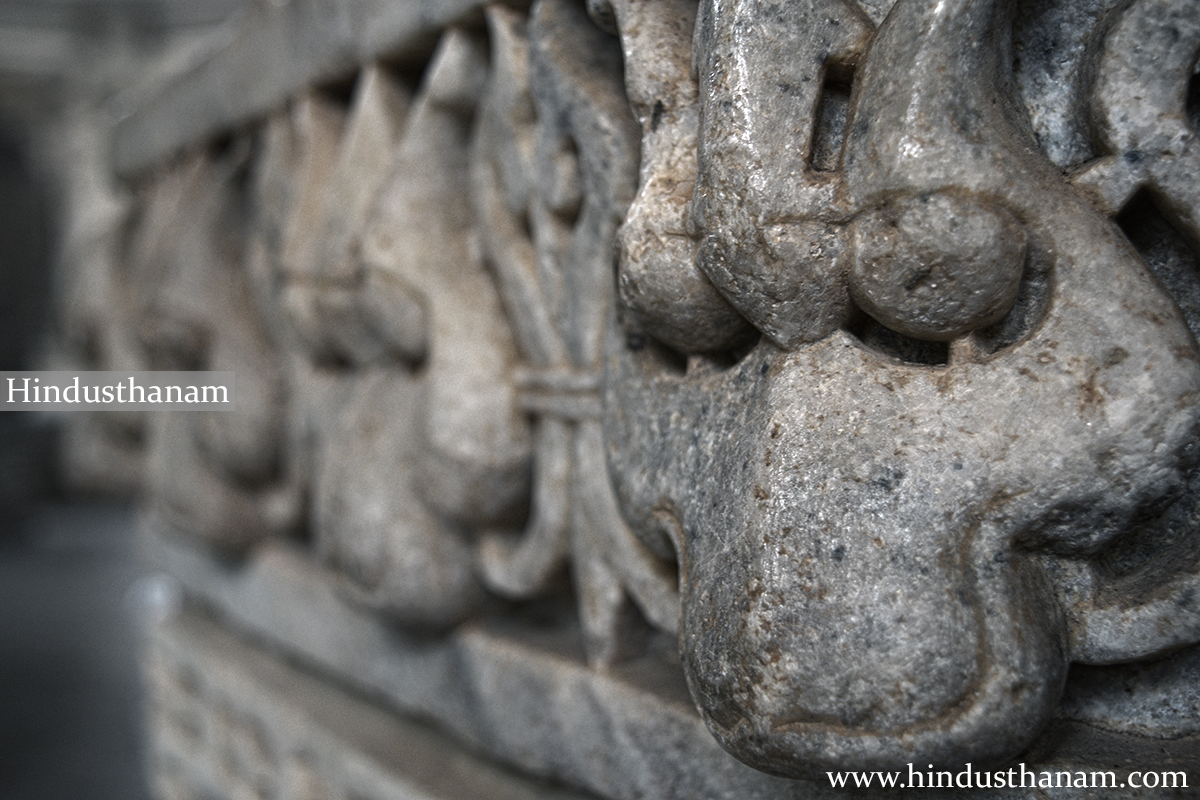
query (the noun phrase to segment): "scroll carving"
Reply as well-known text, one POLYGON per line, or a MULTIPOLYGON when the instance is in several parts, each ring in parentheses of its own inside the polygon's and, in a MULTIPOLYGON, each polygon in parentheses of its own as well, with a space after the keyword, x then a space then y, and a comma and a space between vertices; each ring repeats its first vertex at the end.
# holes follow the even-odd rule
POLYGON ((612 298, 610 247, 632 193, 636 156, 636 134, 618 82, 620 55, 615 43, 594 27, 580 8, 560 1, 536 5, 527 28, 513 13, 493 8, 488 19, 493 33, 496 87, 484 109, 475 148, 474 181, 484 246, 527 364, 517 376, 524 408, 535 418, 534 508, 528 526, 516 537, 501 530, 486 534, 482 542, 481 563, 485 579, 494 590, 508 597, 531 597, 547 589, 563 562, 570 561, 589 655, 596 663, 608 664, 621 654, 623 621, 631 599, 652 622, 672 631, 677 617, 673 570, 635 540, 623 523, 608 480, 600 418, 602 344, 612 298))

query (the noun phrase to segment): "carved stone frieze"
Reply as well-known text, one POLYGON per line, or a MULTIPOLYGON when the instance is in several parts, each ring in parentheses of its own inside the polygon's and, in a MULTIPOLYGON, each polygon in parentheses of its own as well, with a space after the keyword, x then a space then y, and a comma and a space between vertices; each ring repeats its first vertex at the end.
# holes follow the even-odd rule
MULTIPOLYGON (((153 365, 236 370, 239 409, 215 415, 161 414, 148 424, 150 504, 170 526, 250 562, 287 548, 356 609, 412 634, 452 642, 473 624, 520 629, 546 610, 577 620, 579 646, 597 682, 653 663, 682 683, 720 747, 756 769, 788 778, 821 779, 829 770, 988 767, 1055 755, 1056 731, 1097 730, 1189 748, 1200 734, 1191 681, 1200 634, 1200 450, 1200 158, 1197 147, 1200 16, 1193 0, 698 0, 537 0, 530 8, 500 3, 430 23, 317 82, 248 108, 243 126, 141 176, 124 249, 140 358, 153 365)), ((252 624, 284 649, 328 654, 289 625, 252 624)), ((325 667, 376 692, 380 677, 351 675, 353 659, 321 655, 325 667)))
MULTIPOLYGON (((128 276, 124 225, 132 202, 132 193, 112 180, 107 163, 106 140, 94 114, 80 108, 61 121, 60 163, 69 165, 61 200, 57 284, 57 335, 52 342, 57 361, 65 368, 136 370, 145 366, 134 328, 127 322, 134 314, 128 276)), ((62 423, 61 470, 67 488, 133 496, 144 479, 145 418, 138 412, 122 411, 74 414, 62 423)))

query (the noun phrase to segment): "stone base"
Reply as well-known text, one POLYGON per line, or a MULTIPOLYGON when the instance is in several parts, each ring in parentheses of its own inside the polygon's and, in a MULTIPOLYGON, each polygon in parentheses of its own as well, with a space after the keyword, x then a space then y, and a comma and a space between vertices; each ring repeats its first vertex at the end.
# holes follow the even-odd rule
POLYGON ((150 696, 152 785, 162 800, 190 800, 194 798, 339 800, 583 800, 584 796, 512 773, 469 752, 440 733, 372 705, 369 700, 329 682, 240 637, 200 613, 188 610, 152 627, 145 669, 150 696))
MULTIPOLYGON (((161 798, 434 798, 581 797, 540 781, 558 781, 607 798, 788 798, 814 800, 848 794, 817 783, 774 778, 746 767, 718 748, 688 698, 671 641, 651 642, 648 655, 600 673, 586 665, 577 622, 557 607, 508 608, 504 617, 463 625, 446 636, 414 636, 341 599, 334 576, 316 565, 297 547, 270 544, 245 561, 229 565, 177 538, 146 528, 142 543, 153 564, 182 588, 182 609, 152 627, 148 668, 153 720, 153 781, 161 798), (473 752, 511 766, 502 768, 473 752)), ((1026 758, 1028 770, 1115 770, 1186 769, 1189 783, 1200 779, 1195 736, 1156 738, 1107 730, 1095 720, 1081 721, 1098 703, 1082 703, 1075 691, 1073 718, 1057 721, 1026 758)), ((990 790, 982 796, 1005 798, 1091 798, 1096 789, 990 790)), ((1191 797, 1196 789, 1142 794, 1120 788, 1120 797, 1191 797)), ((942 789, 905 796, 980 797, 980 792, 942 789)))

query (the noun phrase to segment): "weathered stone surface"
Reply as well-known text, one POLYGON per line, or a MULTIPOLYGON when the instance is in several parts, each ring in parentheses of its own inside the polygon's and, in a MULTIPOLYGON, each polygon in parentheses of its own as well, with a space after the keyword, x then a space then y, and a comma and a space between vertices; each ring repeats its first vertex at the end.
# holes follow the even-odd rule
POLYGON ((151 724, 150 748, 155 792, 165 799, 188 796, 326 798, 432 800, 582 800, 582 794, 518 776, 467 751, 443 735, 378 708, 354 695, 251 645, 200 615, 186 613, 153 624, 145 657, 151 724))
POLYGON ((342 79, 378 58, 419 60, 434 49, 443 27, 481 14, 481 0, 422 0, 399 2, 388 0, 345 0, 334 4, 307 2, 258 4, 217 51, 171 81, 168 87, 144 103, 117 126, 113 157, 115 170, 126 178, 142 174, 203 138, 222 133, 279 109, 287 98, 302 92, 308 87, 342 79))
POLYGON ((379 66, 363 72, 343 133, 329 101, 314 96, 299 107, 293 139, 298 145, 302 190, 290 199, 277 265, 265 254, 266 301, 281 309, 283 335, 303 357, 291 362, 290 385, 297 409, 292 416, 295 460, 305 468, 318 554, 343 572, 347 591, 364 603, 408 624, 438 627, 458 623, 484 600, 472 569, 472 554, 458 525, 509 519, 525 505, 528 437, 511 399, 502 401, 512 345, 491 286, 471 252, 463 215, 451 212, 466 182, 466 119, 482 84, 482 62, 478 44, 460 32, 450 31, 435 54, 429 74, 406 115, 403 88, 379 66))
POLYGON ((845 284, 846 246, 841 225, 849 210, 840 197, 836 177, 812 163, 818 103, 827 82, 856 63, 870 39, 872 26, 858 7, 838 0, 823 0, 786 4, 781 13, 767 3, 734 1, 701 4, 695 59, 701 82, 698 178, 693 197, 694 227, 701 246, 697 263, 731 303, 769 339, 784 346, 821 339, 846 321, 851 309, 845 284))
MULTIPOLYGON (((339 727, 345 711, 334 707, 303 729, 281 725, 310 692, 323 701, 340 690, 318 687, 279 698, 280 686, 296 686, 268 657, 245 646, 246 635, 296 659, 316 676, 332 675, 394 711, 432 722, 475 750, 525 771, 621 800, 650 796, 674 800, 763 798, 804 800, 844 797, 847 791, 831 789, 827 775, 814 782, 774 778, 742 765, 717 747, 689 700, 670 640, 659 639, 638 658, 601 673, 587 666, 580 624, 550 605, 528 614, 479 620, 441 638, 411 636, 341 597, 330 585, 328 573, 297 549, 270 544, 240 568, 217 564, 199 550, 148 529, 144 544, 153 564, 178 581, 190 603, 182 617, 161 627, 155 641, 169 658, 165 665, 156 656, 149 664, 155 688, 165 698, 155 719, 160 743, 184 770, 208 764, 209 722, 194 727, 204 732, 199 758, 184 759, 173 710, 212 719, 209 709, 221 695, 260 719, 278 757, 262 768, 269 782, 289 780, 288 751, 302 748, 318 756, 316 772, 337 787, 342 769, 323 756, 362 746, 339 727), (238 633, 239 644, 214 630, 214 620, 238 633), (199 664, 190 681, 173 677, 199 664), (303 739, 316 740, 311 748, 296 747, 303 739), (216 644, 226 666, 213 657, 216 644), (194 687, 181 698, 180 685, 194 687), (236 686, 223 678, 236 673, 236 686)), ((1121 668, 1095 668, 1069 691, 1068 713, 1034 749, 1055 751, 1052 756, 1025 759, 1028 770, 1078 770, 1183 769, 1200 769, 1193 739, 1153 723, 1121 733, 1118 728, 1150 683, 1158 683, 1145 710, 1163 706, 1160 690, 1170 692, 1166 669, 1145 674, 1131 698, 1130 675, 1121 668)), ((1039 789, 992 790, 988 798, 1040 800, 1039 789)), ((979 791, 945 788, 911 795, 967 800, 979 791)), ((1186 791, 1137 791, 1129 788, 1121 796, 1153 798, 1187 797, 1186 791)), ((1088 791, 1056 789, 1051 797, 1089 797, 1088 791)), ((382 713, 369 713, 364 728, 375 730, 382 713)), ((404 754, 394 738, 386 744, 388 752, 404 754)), ((893 794, 866 791, 855 796, 888 797, 893 794)))
POLYGON ((697 83, 692 71, 690 51, 696 11, 691 2, 655 3, 615 2, 604 11, 591 6, 592 14, 610 14, 623 46, 626 93, 642 126, 641 164, 638 194, 634 197, 617 236, 621 253, 617 285, 628 322, 653 333, 670 346, 689 353, 725 350, 749 340, 752 329, 715 289, 696 263, 696 244, 691 235, 690 206, 696 181, 698 113, 697 83))
POLYGON ((1200 145, 1195 120, 1189 120, 1188 101, 1194 106, 1194 65, 1200 45, 1200 23, 1194 5, 1186 0, 1162 0, 1136 3, 1123 14, 1106 40, 1093 97, 1095 123, 1110 157, 1090 169, 1105 174, 1102 190, 1112 209, 1120 208, 1137 187, 1151 186, 1165 212, 1196 247, 1200 245, 1200 145))
POLYGON ((297 525, 300 513, 298 485, 284 458, 285 410, 281 372, 243 270, 238 172, 245 154, 234 151, 217 157, 201 151, 159 181, 142 205, 145 213, 131 258, 137 288, 135 322, 150 368, 227 370, 235 373, 239 399, 235 410, 163 410, 149 417, 147 472, 151 503, 157 515, 174 526, 228 550, 242 549, 272 535, 282 535, 297 525))
MULTIPOLYGON (((249 405, 224 425, 167 416, 152 429, 153 503, 202 540, 242 548, 241 576, 180 545, 166 548, 189 594, 239 627, 409 711, 430 716, 501 759, 612 796, 825 796, 824 784, 760 776, 716 749, 700 721, 734 757, 762 771, 812 781, 831 771, 1049 763, 1196 765, 1195 647, 1200 638, 1197 439, 1200 385, 1195 58, 1200 32, 1189 0, 896 0, 704 1, 540 0, 530 7, 406 4, 275 11, 275 43, 319 39, 287 76, 266 71, 195 135, 247 121, 245 130, 148 176, 125 249, 146 351, 163 363, 228 364, 252 374, 249 405), (303 513, 306 526, 292 544, 245 545, 285 537, 303 513), (678 633, 679 664, 657 652, 678 633)), ((128 150, 139 141, 154 162, 179 140, 179 106, 229 96, 209 82, 261 62, 242 37, 126 124, 117 164, 141 172, 128 150)))
POLYGON ((590 656, 598 665, 610 664, 635 648, 626 628, 634 607, 661 628, 674 630, 678 616, 676 577, 670 564, 636 540, 621 520, 607 475, 599 416, 603 341, 613 301, 612 242, 634 192, 637 130, 620 85, 620 51, 617 41, 596 28, 578 5, 555 1, 536 4, 527 26, 513 13, 492 8, 489 18, 494 40, 493 75, 473 149, 473 185, 480 236, 527 367, 517 378, 526 411, 535 416, 535 464, 532 514, 525 529, 488 531, 481 543, 481 571, 490 588, 506 597, 523 599, 551 591, 567 562, 574 580, 590 656))
MULTIPOLYGON (((410 287, 424 312, 420 446, 414 450, 414 471, 422 495, 429 506, 456 524, 479 526, 509 523, 527 508, 530 435, 517 403, 511 376, 517 360, 515 339, 504 319, 500 298, 477 251, 471 248, 470 208, 463 198, 468 193, 470 120, 486 76, 483 44, 459 31, 449 31, 438 48, 386 183, 360 244, 364 264, 384 281, 410 287)), ((363 295, 375 294, 366 286, 363 295)))
POLYGON ((860 308, 893 331, 919 339, 948 340, 1001 321, 1016 302, 1026 258, 1026 234, 1018 220, 1002 208, 991 208, 941 192, 906 200, 859 216, 853 227, 854 262, 850 269, 850 291, 860 308))
MULTIPOLYGON (((126 274, 121 233, 128 220, 132 205, 131 192, 115 183, 109 175, 107 141, 93 109, 78 109, 60 121, 59 164, 70 165, 61 200, 56 282, 57 328, 54 359, 58 368, 133 370, 145 368, 133 323, 132 293, 124 281, 126 274)), ((61 467, 66 488, 133 496, 143 483, 145 419, 141 412, 124 412, 74 414, 62 422, 61 467)))
POLYGON ((186 594, 241 631, 281 648, 406 713, 433 720, 467 744, 535 775, 553 777, 608 797, 749 798, 826 796, 821 788, 765 776, 735 761, 716 745, 691 706, 669 643, 608 675, 591 669, 586 662, 583 634, 577 621, 552 605, 528 619, 493 619, 491 624, 471 623, 442 638, 412 636, 343 598, 330 582, 330 574, 302 552, 276 545, 261 548, 251 561, 237 569, 215 563, 201 551, 147 528, 146 551, 154 565, 176 579, 186 594))
MULTIPOLYGON (((630 522, 652 540, 665 513, 676 519, 683 599, 681 646, 692 692, 715 735, 738 756, 765 770, 800 776, 851 764, 870 770, 908 761, 998 763, 1014 757, 1051 718, 1071 659, 1098 662, 1145 657, 1195 640, 1191 573, 1152 570, 1143 578, 1162 592, 1153 600, 1099 594, 1094 554, 1146 524, 1184 492, 1199 420, 1197 348, 1180 312, 1111 223, 1061 180, 1029 137, 1006 80, 1011 3, 899 2, 878 31, 864 59, 847 133, 843 170, 823 178, 828 198, 813 204, 811 183, 745 177, 736 164, 799 175, 817 100, 786 112, 772 101, 781 88, 762 77, 814 69, 806 59, 840 51, 809 28, 794 48, 738 43, 761 13, 706 3, 697 40, 709 89, 702 96, 701 174, 709 151, 713 185, 697 185, 697 236, 713 243, 707 273, 766 339, 725 371, 673 369, 657 345, 615 337, 605 406, 614 476, 630 522), (781 212, 839 231, 838 208, 854 233, 853 296, 868 313, 897 333, 920 339, 954 338, 944 365, 905 363, 853 335, 852 316, 824 289, 799 289, 794 296, 826 310, 806 310, 778 293, 796 274, 729 248, 774 240, 781 212), (924 298, 912 292, 926 275, 940 286, 924 298), (1017 303, 998 336, 986 330, 1017 303), (1017 280, 1036 289, 1021 299, 1017 280), (783 113, 787 123, 757 124, 783 113)), ((838 251, 813 247, 822 275, 841 281, 838 251)))

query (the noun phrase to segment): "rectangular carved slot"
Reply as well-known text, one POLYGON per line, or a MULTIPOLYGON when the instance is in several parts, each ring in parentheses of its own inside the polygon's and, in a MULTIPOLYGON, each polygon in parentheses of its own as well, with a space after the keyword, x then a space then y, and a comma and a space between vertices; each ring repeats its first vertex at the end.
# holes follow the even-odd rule
POLYGON ((821 92, 815 117, 810 160, 810 166, 814 171, 831 172, 840 170, 842 152, 846 134, 854 72, 853 67, 831 63, 826 65, 821 92))

